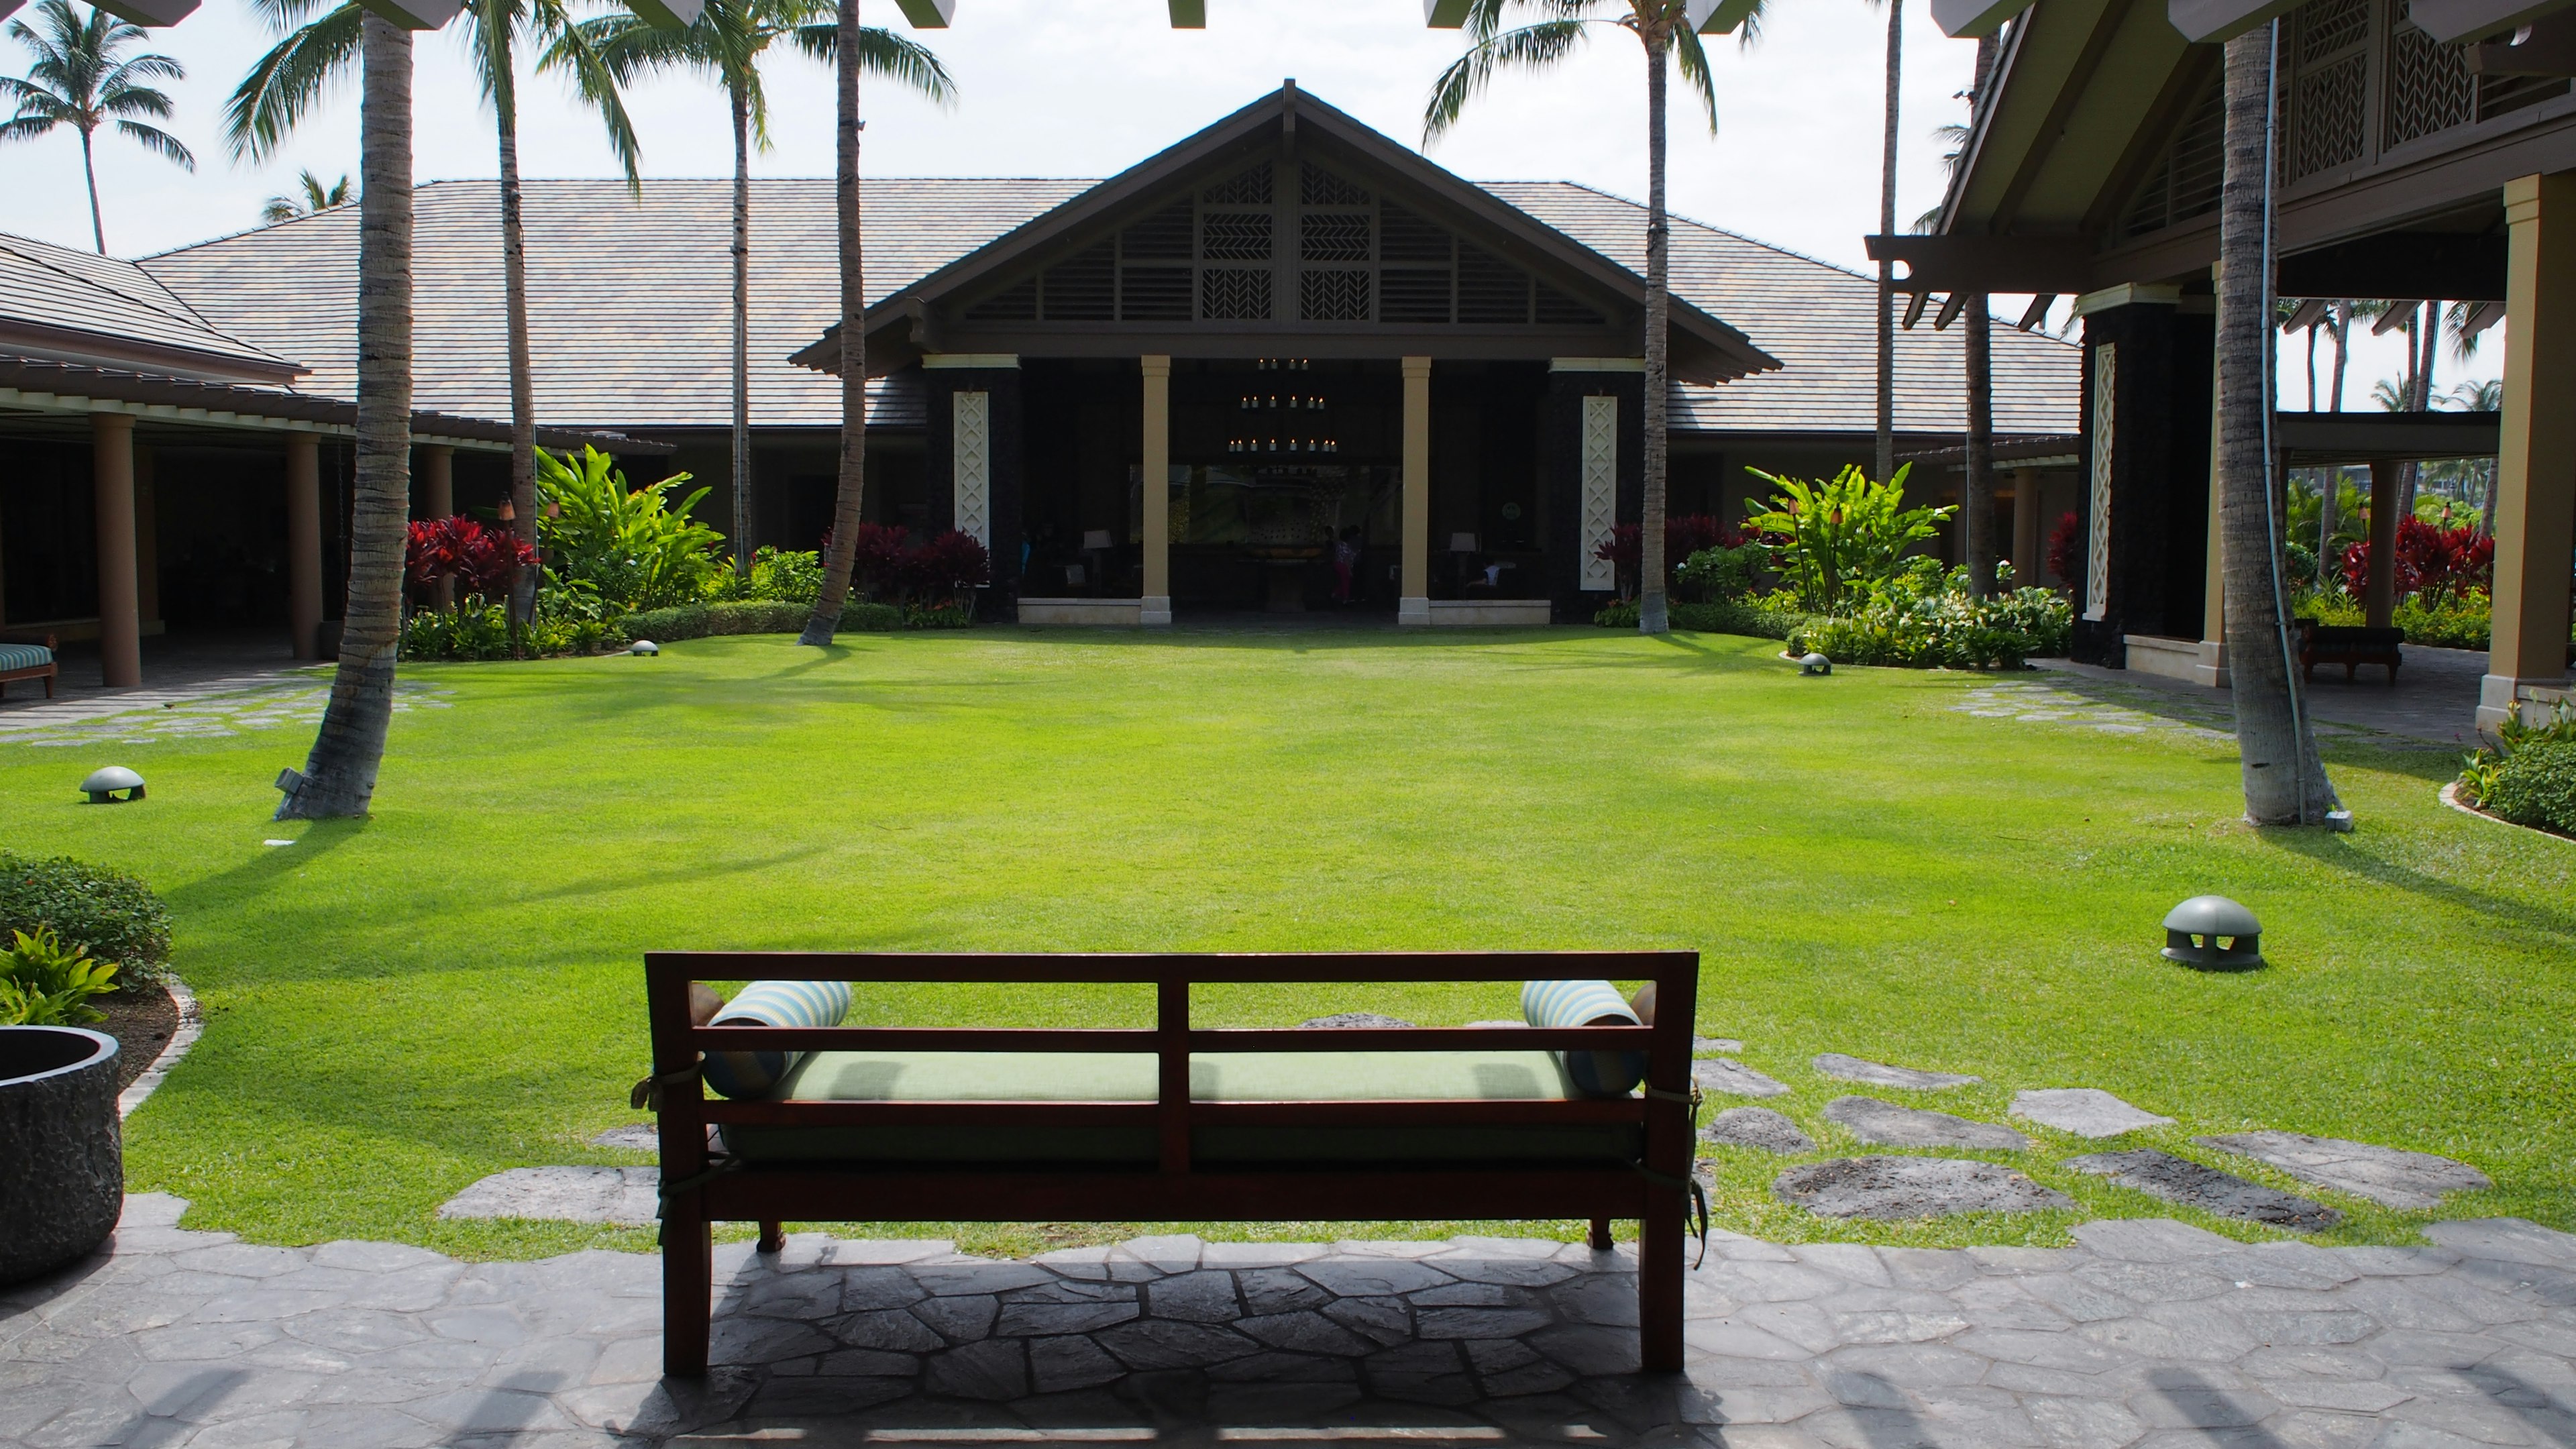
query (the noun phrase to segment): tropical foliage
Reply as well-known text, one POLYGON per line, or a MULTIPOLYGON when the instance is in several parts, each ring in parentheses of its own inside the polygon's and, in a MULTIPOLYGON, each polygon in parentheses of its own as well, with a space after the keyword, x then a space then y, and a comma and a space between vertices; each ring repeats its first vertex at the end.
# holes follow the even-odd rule
POLYGON ((1858 466, 1847 466, 1831 481, 1801 481, 1748 470, 1781 490, 1766 501, 1747 500, 1748 527, 1774 541, 1774 560, 1786 586, 1809 611, 1829 615, 1848 610, 1906 572, 1905 554, 1917 543, 1933 538, 1956 509, 1945 507, 1904 507, 1904 489, 1909 463, 1883 483, 1872 480, 1858 466))
POLYGON ((274 225, 345 205, 353 199, 349 177, 344 173, 333 183, 327 185, 308 169, 300 172, 298 183, 300 194, 280 194, 271 196, 263 205, 261 219, 263 223, 274 225))
POLYGON ((61 126, 79 133, 97 252, 106 252, 94 157, 94 133, 112 120, 118 134, 190 171, 196 169, 193 153, 177 139, 141 117, 166 120, 174 109, 168 95, 144 82, 184 79, 184 69, 178 60, 155 52, 126 57, 121 53, 149 39, 146 30, 98 8, 80 12, 65 0, 40 0, 31 13, 37 25, 11 20, 6 33, 36 56, 25 77, 0 77, 0 101, 15 106, 14 118, 0 124, 0 142, 38 139, 61 126))
POLYGON ((448 518, 417 520, 409 525, 405 564, 406 579, 416 586, 427 588, 452 579, 458 583, 460 594, 501 598, 518 568, 535 566, 540 558, 536 550, 508 532, 487 528, 471 517, 459 515, 448 518))
POLYGON ((0 1026, 77 1026, 102 1020, 102 1013, 87 1004, 90 998, 116 990, 117 963, 92 958, 85 946, 64 943, 50 928, 38 928, 35 932, 15 931, 11 947, 0 951, 0 1026))
MULTIPOLYGON (((2415 518, 2400 518, 2392 553, 2396 593, 2421 597, 2432 605, 2472 591, 2483 593, 2492 587, 2494 541, 2469 525, 2444 530, 2415 518)), ((2338 562, 2346 590, 2356 595, 2363 593, 2369 578, 2371 547, 2366 539, 2346 546, 2338 562)))
POLYGON ((2576 707, 2561 700, 2546 723, 2534 727, 2516 716, 2497 726, 2495 746, 2466 755, 2458 791, 2471 804, 2509 821, 2576 837, 2576 707))
POLYGON ((1920 557, 1898 577, 1873 591, 1848 615, 1819 618, 1788 636, 1790 653, 1818 652, 1839 664, 1961 668, 2019 668, 2030 658, 2064 654, 2073 624, 2070 604, 2058 592, 2036 588, 2010 589, 2010 565, 1998 562, 1998 590, 1982 598, 1974 594, 1966 568, 1944 572, 1936 560, 1920 557))
POLYGON ((168 910, 153 891, 134 875, 68 857, 36 858, 0 851, 0 933, 47 931, 101 959, 121 964, 129 973, 152 978, 160 973, 170 954, 172 924, 168 910))
POLYGON ((538 488, 545 505, 540 534, 552 562, 547 575, 556 585, 587 586, 607 606, 621 612, 697 601, 707 596, 721 567, 722 535, 689 515, 710 490, 702 486, 672 505, 666 494, 692 477, 686 473, 632 487, 612 456, 586 445, 578 456, 538 450, 538 488))

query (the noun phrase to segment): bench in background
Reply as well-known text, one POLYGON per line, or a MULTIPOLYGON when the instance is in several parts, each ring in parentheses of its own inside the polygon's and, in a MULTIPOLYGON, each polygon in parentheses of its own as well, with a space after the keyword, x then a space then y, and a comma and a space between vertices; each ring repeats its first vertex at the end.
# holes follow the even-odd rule
POLYGON ((54 698, 58 671, 56 656, 57 640, 48 633, 40 642, 14 642, 0 636, 0 699, 5 699, 8 682, 40 678, 44 681, 45 697, 54 698))

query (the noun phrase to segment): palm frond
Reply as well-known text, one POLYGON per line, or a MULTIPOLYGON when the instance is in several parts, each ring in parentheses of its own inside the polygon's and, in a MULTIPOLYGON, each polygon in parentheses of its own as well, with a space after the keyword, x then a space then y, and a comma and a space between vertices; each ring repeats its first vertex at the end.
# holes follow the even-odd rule
MULTIPOLYGON (((956 93, 955 82, 935 55, 926 48, 896 33, 872 27, 861 27, 861 73, 901 83, 943 105, 953 104, 956 93)), ((800 25, 792 32, 791 41, 795 48, 811 58, 837 64, 838 33, 835 24, 800 25)))
POLYGON ((546 55, 562 54, 561 68, 570 72, 576 91, 601 120, 612 151, 618 158, 631 193, 640 193, 640 141, 624 106, 618 77, 569 18, 558 0, 535 0, 531 20, 549 41, 546 55))
POLYGON ((16 77, 0 76, 0 100, 13 101, 18 116, 26 118, 43 118, 50 124, 71 122, 77 109, 52 91, 16 77))
POLYGON ((195 170, 195 158, 188 148, 176 138, 157 128, 130 120, 118 120, 117 129, 129 139, 190 171, 195 170))
POLYGON ((575 66, 575 47, 586 47, 620 84, 642 75, 669 69, 692 68, 720 70, 720 60, 707 28, 716 11, 711 5, 694 25, 682 30, 664 30, 623 9, 576 23, 551 41, 540 58, 539 71, 567 70, 575 66))
POLYGON ((16 141, 38 139, 48 134, 59 125, 68 123, 54 116, 23 115, 6 122, 0 122, 0 144, 16 141))
POLYGON ((174 57, 153 53, 139 56, 114 66, 101 77, 99 87, 103 92, 146 79, 185 79, 185 67, 174 57))
POLYGON ((1719 119, 1712 72, 1698 35, 1685 23, 1674 26, 1674 45, 1681 74, 1702 106, 1712 137, 1718 133, 1719 119))
POLYGON ((124 86, 102 93, 97 108, 102 115, 136 115, 168 118, 173 112, 173 106, 167 94, 157 89, 145 87, 124 86))
POLYGON ((286 195, 277 195, 269 198, 263 205, 260 215, 263 224, 277 224, 292 220, 306 214, 306 210, 286 195))
POLYGON ((357 62, 364 10, 353 0, 345 0, 334 9, 290 33, 254 64, 227 102, 224 133, 230 154, 237 159, 264 160, 281 146, 291 129, 310 112, 332 82, 348 77, 357 62))
MULTIPOLYGON (((1583 42, 1587 22, 1579 19, 1557 19, 1501 32, 1476 44, 1443 71, 1434 86, 1424 114, 1424 140, 1426 145, 1457 124, 1467 104, 1486 89, 1497 71, 1505 68, 1542 69, 1559 61, 1583 42)), ((1509 0, 1477 0, 1478 5, 1502 5, 1509 0)))

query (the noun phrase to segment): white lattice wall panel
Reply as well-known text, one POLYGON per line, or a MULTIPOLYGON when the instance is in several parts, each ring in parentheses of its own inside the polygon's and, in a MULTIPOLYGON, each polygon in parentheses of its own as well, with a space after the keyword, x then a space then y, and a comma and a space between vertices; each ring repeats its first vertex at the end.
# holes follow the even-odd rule
POLYGON ((990 394, 983 391, 960 391, 953 394, 952 466, 953 470, 955 528, 975 538, 989 549, 992 543, 990 394))
POLYGON ((2102 343, 2094 349, 2094 373, 2090 435, 2090 479, 2089 524, 2085 565, 2085 619, 2103 621, 2107 608, 2112 475, 2115 436, 2116 346, 2102 343))
POLYGON ((1594 395, 1582 398, 1579 464, 1579 589, 1609 591, 1617 587, 1616 563, 1595 556, 1599 545, 1612 537, 1616 526, 1618 458, 1618 397, 1594 395))

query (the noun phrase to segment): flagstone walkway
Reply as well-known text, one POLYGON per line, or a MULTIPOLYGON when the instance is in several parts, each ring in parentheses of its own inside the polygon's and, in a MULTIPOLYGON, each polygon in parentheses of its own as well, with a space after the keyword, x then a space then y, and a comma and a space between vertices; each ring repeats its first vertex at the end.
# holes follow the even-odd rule
POLYGON ((530 1263, 463 1264, 415 1247, 349 1241, 289 1250, 178 1229, 179 1199, 133 1196, 111 1252, 51 1280, 0 1293, 0 1446, 44 1446, 704 1446, 777 1443, 1537 1444, 1913 1446, 2411 1446, 2576 1444, 2576 1238, 2512 1219, 2435 1224, 2432 1247, 2327 1249, 2287 1240, 2248 1246, 2162 1219, 2087 1223, 2071 1249, 1897 1250, 1718 1237, 1690 1280, 1687 1376, 1636 1375, 1632 1259, 1538 1240, 1250 1246, 1161 1237, 1018 1262, 959 1257, 946 1244, 795 1237, 775 1261, 736 1245, 719 1251, 716 1368, 703 1383, 661 1382, 656 1260, 595 1251, 530 1263))

